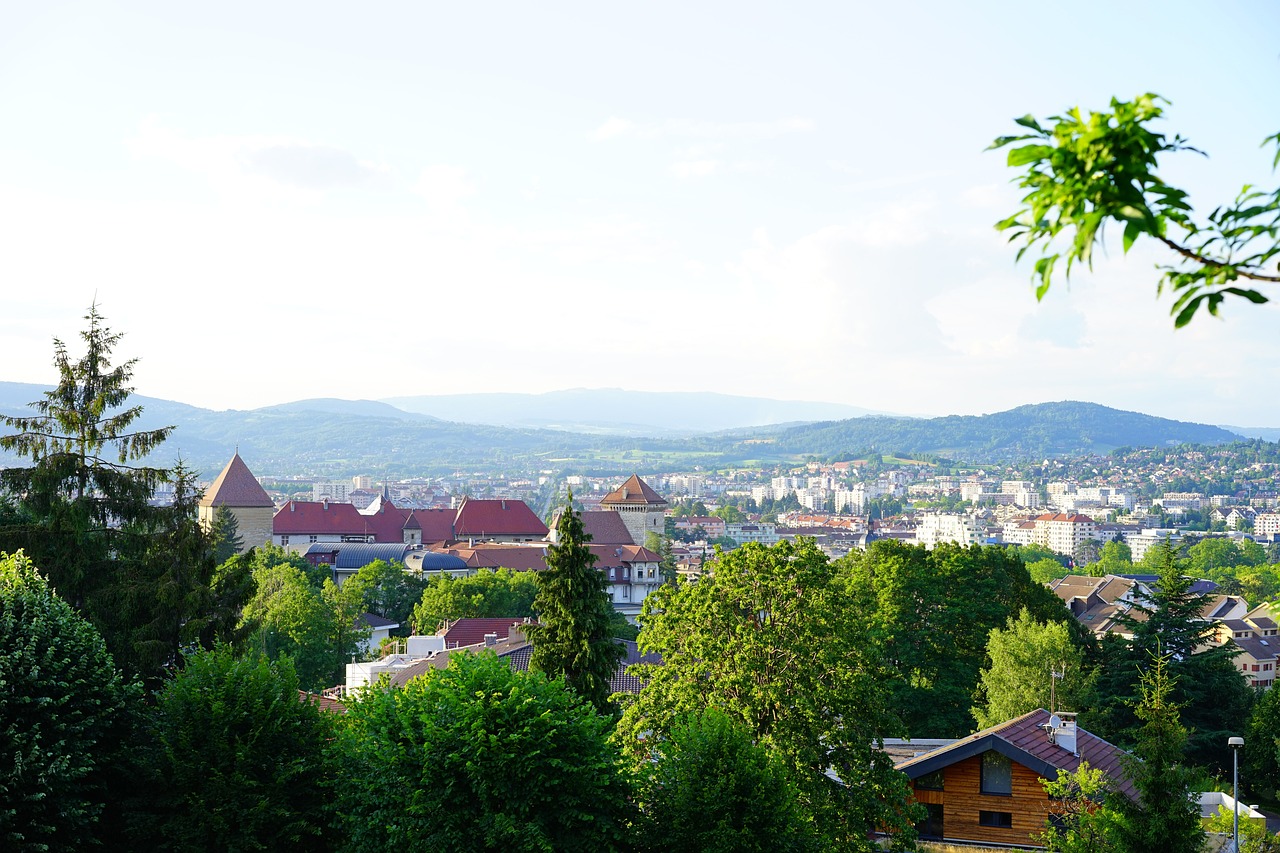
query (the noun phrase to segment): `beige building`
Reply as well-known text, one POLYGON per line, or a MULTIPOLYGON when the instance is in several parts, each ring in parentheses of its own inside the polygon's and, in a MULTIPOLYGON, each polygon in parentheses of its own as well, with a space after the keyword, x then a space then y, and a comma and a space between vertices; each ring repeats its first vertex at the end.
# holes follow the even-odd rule
POLYGON ((198 520, 206 530, 212 530, 219 509, 225 509, 235 517, 241 544, 240 552, 271 542, 275 505, 236 451, 226 466, 205 493, 198 505, 198 520))

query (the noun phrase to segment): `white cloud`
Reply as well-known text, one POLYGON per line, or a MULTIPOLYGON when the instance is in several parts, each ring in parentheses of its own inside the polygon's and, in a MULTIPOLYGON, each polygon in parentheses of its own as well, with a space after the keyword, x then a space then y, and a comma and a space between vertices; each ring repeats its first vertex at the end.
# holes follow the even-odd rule
POLYGON ((670 169, 673 174, 681 178, 705 177, 713 174, 718 171, 721 165, 720 161, 712 159, 677 161, 671 165, 670 169))
POLYGON ((771 121, 717 122, 680 119, 671 119, 657 123, 639 123, 616 117, 610 117, 593 132, 592 139, 598 141, 627 137, 646 139, 674 138, 725 139, 765 139, 793 133, 807 133, 816 130, 816 123, 811 119, 800 117, 785 118, 771 121))
POLYGON ((372 187, 385 185, 392 174, 387 166, 362 160, 343 149, 286 136, 252 135, 225 135, 193 136, 166 126, 152 115, 141 122, 136 135, 125 141, 126 146, 136 158, 164 160, 206 177, 213 188, 224 195, 278 196, 299 198, 314 197, 334 188, 362 185, 372 187))

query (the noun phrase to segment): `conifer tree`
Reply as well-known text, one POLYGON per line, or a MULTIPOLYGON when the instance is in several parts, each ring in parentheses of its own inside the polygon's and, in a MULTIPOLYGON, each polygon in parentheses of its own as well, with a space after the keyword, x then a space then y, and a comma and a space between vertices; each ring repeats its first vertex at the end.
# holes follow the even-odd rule
POLYGON ((586 546, 591 537, 585 533, 580 514, 572 508, 572 493, 557 524, 557 542, 547 549, 546 570, 537 574, 538 592, 533 605, 539 624, 528 626, 525 631, 534 644, 530 664, 531 669, 545 673, 550 678, 563 677, 569 686, 603 713, 610 713, 610 681, 624 653, 623 647, 614 640, 609 627, 614 611, 606 591, 607 579, 594 567, 595 557, 586 546))
POLYGON ((112 365, 112 352, 122 337, 108 328, 95 302, 86 316, 88 328, 80 333, 86 352, 74 359, 62 341, 54 339, 54 364, 60 374, 57 386, 32 404, 35 416, 0 418, 14 433, 0 437, 0 447, 32 460, 30 466, 0 470, 0 483, 17 497, 24 523, 7 527, 0 549, 23 549, 48 574, 52 587, 73 605, 84 608, 89 597, 109 580, 118 527, 144 518, 149 512, 148 502, 157 484, 168 478, 166 470, 137 464, 168 437, 174 427, 146 430, 132 429, 142 412, 141 405, 126 405, 133 390, 130 384, 136 359, 112 365))

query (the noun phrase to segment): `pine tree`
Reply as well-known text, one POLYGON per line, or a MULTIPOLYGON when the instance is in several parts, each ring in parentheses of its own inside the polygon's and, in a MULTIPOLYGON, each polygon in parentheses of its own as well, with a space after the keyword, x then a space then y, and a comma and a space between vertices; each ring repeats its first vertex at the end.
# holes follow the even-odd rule
POLYGON ((54 364, 59 373, 59 384, 32 405, 35 416, 0 418, 17 432, 0 437, 0 448, 31 459, 31 466, 0 470, 0 483, 16 496, 24 522, 7 528, 0 548, 22 549, 48 573, 51 585, 70 603, 83 609, 90 595, 109 581, 119 527, 144 518, 149 514, 148 501, 157 485, 168 477, 166 470, 131 463, 143 459, 166 439, 174 427, 146 430, 131 430, 143 408, 127 405, 136 358, 112 366, 111 353, 122 337, 107 327, 95 303, 85 317, 89 327, 81 333, 86 352, 74 360, 61 340, 54 339, 54 364))
POLYGON ((557 524, 557 542, 548 548, 546 559, 547 569, 537 574, 538 592, 533 604, 539 624, 526 627, 526 633, 534 645, 529 667, 552 678, 562 676, 570 687, 603 713, 611 713, 610 681, 624 653, 624 648, 613 639, 609 626, 614 611, 606 591, 607 580, 593 565, 596 559, 587 546, 590 536, 585 533, 580 514, 573 509, 571 493, 557 524))

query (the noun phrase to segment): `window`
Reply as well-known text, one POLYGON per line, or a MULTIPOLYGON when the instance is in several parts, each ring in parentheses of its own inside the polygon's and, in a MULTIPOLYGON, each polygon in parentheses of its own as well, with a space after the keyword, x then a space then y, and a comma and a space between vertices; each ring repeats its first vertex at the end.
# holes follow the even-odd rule
POLYGON ((281 546, 287 546, 289 543, 289 535, 283 535, 280 537, 281 541, 281 546))
POLYGON ((918 777, 915 781, 915 788, 922 790, 944 790, 944 770, 938 770, 918 777))
POLYGON ((312 543, 316 543, 318 540, 318 535, 310 535, 309 538, 309 542, 312 543))
POLYGON ((1007 795, 1012 795, 1012 763, 1009 758, 995 751, 987 751, 982 755, 980 792, 984 794, 1007 795))
POLYGON ((918 835, 922 838, 933 838, 940 839, 944 837, 944 810, 942 804, 927 803, 922 805, 926 813, 925 818, 916 825, 918 835))
POLYGON ((1004 812, 986 811, 984 810, 979 812, 979 824, 983 826, 1002 828, 1012 828, 1012 813, 1004 812))

